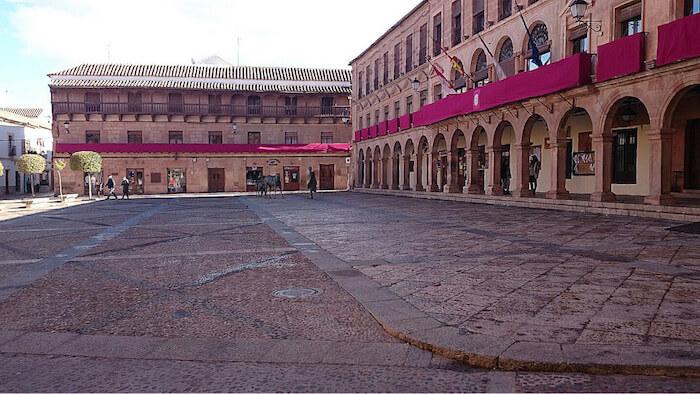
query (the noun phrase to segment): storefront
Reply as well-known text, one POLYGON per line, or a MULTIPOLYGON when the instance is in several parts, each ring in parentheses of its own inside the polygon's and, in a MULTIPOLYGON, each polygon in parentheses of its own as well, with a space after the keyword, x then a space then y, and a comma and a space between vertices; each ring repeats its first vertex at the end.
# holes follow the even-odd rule
POLYGON ((177 168, 169 168, 167 171, 168 177, 167 193, 183 193, 187 192, 186 179, 186 170, 177 168))

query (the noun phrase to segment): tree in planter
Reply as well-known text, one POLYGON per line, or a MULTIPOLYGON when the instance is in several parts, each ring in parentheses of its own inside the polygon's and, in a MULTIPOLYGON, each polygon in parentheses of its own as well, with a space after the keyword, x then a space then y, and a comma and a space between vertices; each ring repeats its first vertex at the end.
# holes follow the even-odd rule
POLYGON ((54 168, 56 171, 58 176, 59 188, 59 195, 61 199, 63 201, 62 184, 61 170, 65 169, 66 163, 61 159, 56 159, 54 162, 54 168))
POLYGON ((43 156, 36 154, 24 154, 19 157, 16 163, 17 171, 30 175, 31 179, 31 188, 32 196, 35 196, 34 182, 34 178, 35 174, 42 174, 46 169, 46 160, 43 156))
MULTIPOLYGON (((80 151, 72 154, 69 162, 71 170, 80 171, 84 174, 86 172, 91 179, 93 174, 102 171, 102 158, 98 153, 91 151, 80 151)), ((92 182, 88 181, 88 186, 89 198, 92 199, 92 182)))

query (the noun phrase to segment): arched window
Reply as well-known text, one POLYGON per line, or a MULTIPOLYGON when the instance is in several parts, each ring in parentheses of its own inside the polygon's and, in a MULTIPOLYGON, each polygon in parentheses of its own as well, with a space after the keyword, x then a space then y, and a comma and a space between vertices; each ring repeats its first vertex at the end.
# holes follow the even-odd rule
POLYGON ((454 90, 457 92, 462 92, 466 87, 466 78, 464 74, 466 71, 464 68, 463 62, 459 58, 455 56, 453 62, 451 66, 450 76, 453 83, 454 90))
POLYGON ((510 38, 506 38, 502 44, 498 56, 498 61, 506 76, 506 77, 514 75, 515 71, 515 64, 514 57, 513 46, 512 42, 510 38))
POLYGON ((476 87, 483 86, 489 82, 488 77, 488 70, 486 56, 485 52, 482 50, 480 48, 474 56, 473 69, 473 79, 476 87))
MULTIPOLYGON (((550 45, 547 27, 543 24, 539 23, 532 28, 530 35, 539 53, 539 59, 542 65, 550 64, 551 58, 550 45)), ((532 57, 532 44, 528 38, 527 49, 527 70, 533 70, 539 67, 536 61, 532 57)))

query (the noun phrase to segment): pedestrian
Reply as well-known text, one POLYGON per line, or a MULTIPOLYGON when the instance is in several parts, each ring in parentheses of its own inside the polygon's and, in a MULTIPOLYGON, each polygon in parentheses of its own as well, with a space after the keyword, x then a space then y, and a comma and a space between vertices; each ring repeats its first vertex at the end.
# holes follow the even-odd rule
POLYGON ((532 155, 530 159, 529 168, 529 184, 531 193, 533 196, 536 194, 538 178, 541 168, 541 164, 539 160, 536 155, 532 155))
POLYGON ((98 195, 98 191, 96 187, 97 185, 97 181, 95 176, 94 174, 90 176, 90 183, 91 187, 95 194, 96 195, 98 195))
POLYGON ((511 174, 509 166, 509 161, 507 158, 502 161, 501 170, 501 184, 503 191, 504 195, 510 195, 510 182, 511 174))
POLYGON ((124 177, 121 183, 123 193, 121 199, 125 199, 123 198, 129 199, 129 180, 125 177, 124 177))
POLYGON ((312 167, 308 167, 309 173, 308 185, 307 186, 310 193, 310 198, 312 199, 315 197, 313 197, 317 187, 317 183, 314 171, 313 171, 312 167))
POLYGON ((111 195, 115 197, 113 198, 117 201, 118 197, 115 192, 115 186, 116 186, 113 178, 112 175, 109 175, 108 180, 106 185, 108 190, 107 200, 109 200, 111 195))

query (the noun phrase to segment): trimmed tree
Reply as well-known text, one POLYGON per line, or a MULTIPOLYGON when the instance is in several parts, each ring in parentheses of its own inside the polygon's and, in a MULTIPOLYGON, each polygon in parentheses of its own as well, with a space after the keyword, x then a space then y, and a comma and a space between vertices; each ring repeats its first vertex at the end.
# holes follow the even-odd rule
POLYGON ((1 161, 0 164, 0 176, 3 176, 4 174, 4 167, 1 161))
POLYGON ((65 161, 61 159, 58 159, 54 160, 54 168, 56 171, 58 177, 59 189, 59 195, 62 201, 63 198, 62 187, 62 181, 61 172, 64 168, 65 170, 66 165, 65 161))
POLYGON ((24 154, 19 157, 16 163, 17 171, 30 175, 31 183, 31 188, 32 196, 35 197, 34 182, 34 176, 37 174, 42 174, 46 169, 46 160, 43 156, 36 154, 24 154))
MULTIPOLYGON (((91 151, 80 151, 72 154, 70 158, 70 168, 75 171, 81 171, 83 174, 87 172, 90 180, 92 175, 102 170, 102 158, 98 153, 91 151)), ((92 183, 89 179, 88 186, 89 198, 92 199, 92 183)))

